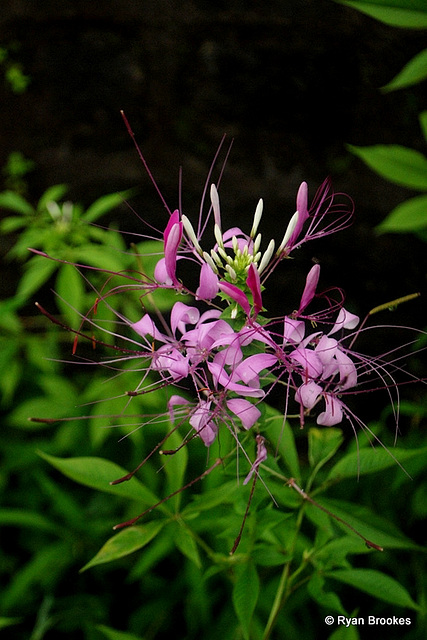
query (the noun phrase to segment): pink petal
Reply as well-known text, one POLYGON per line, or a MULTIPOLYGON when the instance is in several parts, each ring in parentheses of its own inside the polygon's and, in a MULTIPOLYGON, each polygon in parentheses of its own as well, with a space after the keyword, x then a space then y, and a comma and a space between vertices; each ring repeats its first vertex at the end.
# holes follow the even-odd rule
POLYGON ((201 266, 199 286, 196 292, 196 300, 211 300, 217 296, 218 292, 218 281, 219 283, 218 277, 211 268, 209 264, 205 263, 201 266))

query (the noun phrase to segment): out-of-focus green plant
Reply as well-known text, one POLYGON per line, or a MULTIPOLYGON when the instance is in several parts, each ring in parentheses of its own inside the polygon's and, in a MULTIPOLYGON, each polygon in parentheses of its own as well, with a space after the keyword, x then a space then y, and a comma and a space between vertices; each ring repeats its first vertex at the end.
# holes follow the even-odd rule
POLYGON ((2 67, 6 83, 15 94, 21 94, 25 92, 30 82, 30 77, 24 74, 22 65, 11 58, 11 50, 16 49, 16 45, 6 46, 0 47, 0 66, 2 67))
MULTIPOLYGON (((378 145, 363 147, 347 145, 348 149, 374 171, 387 180, 402 186, 427 192, 427 158, 420 152, 398 145, 378 145)), ((358 10, 389 25, 402 28, 421 29, 427 28, 427 3, 423 0, 335 0, 340 3, 358 10)), ((415 233, 427 242, 427 195, 421 195, 404 202, 396 207, 376 229, 380 232, 403 233, 415 233)), ((411 86, 427 79, 427 48, 408 62, 402 70, 380 90, 387 92, 411 86)), ((425 140, 427 143, 427 111, 423 111, 419 117, 421 128, 425 140)))
POLYGON ((56 289, 60 297, 65 291, 72 296, 71 304, 79 311, 84 307, 80 301, 83 294, 80 278, 72 275, 76 270, 69 268, 68 262, 80 262, 100 268, 121 271, 129 261, 123 258, 125 246, 121 237, 114 230, 94 225, 98 219, 122 203, 131 192, 114 193, 100 197, 84 211, 82 205, 63 200, 67 190, 66 185, 61 184, 50 187, 42 196, 35 207, 17 192, 8 189, 0 194, 0 208, 12 211, 14 215, 5 217, 0 224, 0 231, 4 234, 21 231, 7 258, 25 263, 25 271, 16 291, 15 301, 20 307, 57 272, 56 289), (28 246, 45 253, 55 255, 56 261, 50 261, 29 252, 28 246))

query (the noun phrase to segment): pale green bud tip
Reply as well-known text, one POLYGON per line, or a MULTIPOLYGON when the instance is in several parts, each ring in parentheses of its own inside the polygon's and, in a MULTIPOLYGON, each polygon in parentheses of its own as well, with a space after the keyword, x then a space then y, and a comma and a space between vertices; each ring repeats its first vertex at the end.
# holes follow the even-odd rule
POLYGON ((237 275, 234 269, 231 265, 227 264, 225 267, 226 270, 230 276, 233 281, 236 281, 237 279, 237 275))
POLYGON ((250 233, 250 238, 254 238, 256 233, 262 216, 263 210, 263 201, 261 198, 258 203, 255 211, 252 229, 250 233))
POLYGON ((262 258, 260 265, 259 264, 258 271, 260 275, 265 268, 266 268, 270 261, 274 251, 275 245, 275 244, 274 240, 271 240, 262 258))
POLYGON ((182 215, 181 219, 185 230, 188 236, 194 247, 197 251, 198 253, 202 254, 202 250, 198 241, 193 227, 189 219, 184 215, 182 215))
POLYGON ((277 251, 278 256, 283 250, 284 250, 297 224, 299 214, 297 210, 294 215, 292 217, 289 223, 282 241, 277 251))
POLYGON ((207 252, 203 251, 203 257, 206 262, 211 268, 214 272, 214 273, 218 274, 218 269, 215 263, 211 257, 207 252))
POLYGON ((221 227, 221 221, 220 210, 219 197, 218 192, 215 185, 213 184, 211 185, 210 194, 211 199, 214 215, 214 219, 216 226, 217 224, 220 229, 221 227))
POLYGON ((215 223, 214 228, 214 235, 219 248, 223 248, 224 247, 222 235, 221 230, 219 225, 215 223))

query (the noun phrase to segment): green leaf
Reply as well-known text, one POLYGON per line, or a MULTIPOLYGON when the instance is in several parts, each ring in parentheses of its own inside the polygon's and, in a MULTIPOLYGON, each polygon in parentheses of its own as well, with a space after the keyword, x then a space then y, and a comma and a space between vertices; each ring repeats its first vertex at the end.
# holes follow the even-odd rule
MULTIPOLYGON (((344 501, 324 498, 317 498, 319 503, 344 522, 333 521, 347 534, 345 536, 352 535, 346 524, 350 526, 367 539, 385 549, 400 549, 413 550, 419 552, 421 548, 405 536, 387 520, 379 516, 371 510, 365 507, 344 501)), ((364 551, 366 548, 362 540, 360 540, 360 552, 364 551)), ((328 559, 325 555, 324 562, 328 563, 328 559)))
POLYGON ((122 256, 118 253, 112 253, 110 247, 92 244, 85 246, 79 247, 73 250, 72 258, 74 262, 90 265, 98 268, 117 272, 121 272, 125 267, 122 256))
MULTIPOLYGON (((188 446, 183 446, 171 456, 164 456, 164 468, 168 479, 167 494, 171 494, 181 489, 184 484, 184 479, 188 461, 188 446)), ((182 444, 183 440, 177 431, 173 431, 169 436, 165 444, 165 448, 173 450, 177 450, 182 444)), ((182 491, 171 498, 170 505, 175 511, 179 511, 182 495, 182 491)))
POLYGON ((21 214, 30 216, 35 214, 35 210, 22 196, 17 193, 13 191, 8 190, 0 193, 0 208, 11 210, 21 214))
POLYGON ((323 466, 335 453, 341 445, 343 441, 343 435, 341 429, 333 428, 326 429, 310 428, 308 435, 309 448, 308 451, 310 466, 312 467, 323 466))
MULTIPOLYGON (((91 457, 80 457, 64 459, 52 456, 42 452, 38 454, 66 476, 75 481, 88 487, 116 495, 128 499, 140 501, 143 507, 150 507, 160 500, 138 480, 134 477, 120 484, 112 485, 111 482, 126 475, 126 471, 114 463, 101 458, 91 457)), ((167 509, 164 505, 160 505, 163 510, 167 509)))
POLYGON ((332 480, 347 478, 351 478, 378 472, 399 464, 403 465, 407 461, 416 458, 425 458, 427 451, 427 447, 410 450, 393 448, 392 450, 376 447, 352 452, 344 456, 330 471, 328 476, 328 480, 332 480))
POLYGON ((40 256, 33 257, 28 264, 27 269, 20 281, 17 288, 16 297, 24 302, 30 298, 35 293, 47 282, 49 278, 56 269, 57 265, 55 262, 40 256))
POLYGON ((420 126, 425 140, 427 143, 427 110, 423 111, 419 115, 420 126))
POLYGON ((46 210, 46 207, 49 202, 57 202, 62 199, 68 190, 67 186, 63 184, 58 184, 50 187, 44 192, 38 202, 37 207, 37 212, 42 212, 46 210))
POLYGON ((68 264, 62 264, 59 269, 55 285, 58 296, 56 300, 59 309, 65 317, 67 323, 74 328, 78 328, 81 321, 81 317, 79 313, 83 311, 84 289, 83 280, 76 268, 68 264))
POLYGON ((236 578, 233 589, 232 598, 235 611, 241 626, 242 632, 245 640, 250 640, 251 634, 250 635, 251 621, 255 609, 259 594, 260 586, 258 574, 252 561, 248 560, 249 561, 235 568, 236 578))
POLYGON ((0 617, 0 630, 9 626, 15 625, 20 623, 22 619, 23 618, 11 617, 0 617))
POLYGON ((119 631, 111 628, 104 625, 97 625, 95 628, 105 636, 109 640, 142 640, 141 636, 137 636, 131 633, 127 632, 119 631))
POLYGON ((335 0, 339 3, 353 8, 391 26, 416 29, 427 28, 427 8, 424 0, 392 0, 360 0, 356 1, 350 0, 335 0))
POLYGON ((295 442, 293 430, 288 422, 284 422, 282 413, 266 404, 266 410, 264 423, 268 425, 266 429, 266 434, 269 440, 277 445, 277 450, 289 470, 291 476, 299 482, 301 477, 301 472, 299 462, 299 458, 295 442))
POLYGON ((360 147, 352 145, 346 145, 350 152, 357 156, 369 167, 385 179, 402 186, 415 189, 423 190, 427 190, 427 158, 419 152, 399 145, 375 145, 367 147, 360 147))
POLYGON ((80 570, 82 572, 94 566, 110 562, 128 555, 147 545, 159 532, 165 524, 165 520, 156 520, 141 525, 129 527, 121 531, 112 537, 106 542, 95 556, 80 570))
POLYGON ((27 510, 21 509, 3 508, 5 509, 0 509, 0 522, 2 525, 6 525, 32 528, 57 534, 58 532, 58 528, 57 523, 50 521, 41 514, 27 510))
POLYGON ((23 227, 27 224, 27 220, 24 218, 16 216, 10 216, 12 217, 7 217, 0 221, 0 232, 6 234, 11 233, 23 227))
POLYGON ((427 78, 427 49, 424 49, 411 59, 395 77, 386 85, 380 89, 384 92, 388 92, 413 85, 420 82, 426 78, 427 78))
POLYGON ((427 228, 427 195, 422 195, 407 200, 396 207, 392 211, 375 229, 381 233, 406 233, 415 232, 427 228))
POLYGON ((82 220, 86 222, 93 222, 103 215, 121 204, 134 193, 134 190, 128 190, 126 191, 109 194, 102 196, 92 203, 82 216, 82 220))
POLYGON ((394 579, 387 575, 379 571, 370 569, 340 569, 335 571, 325 573, 326 576, 347 584, 376 598, 396 606, 410 608, 414 610, 419 610, 420 608, 413 600, 407 590, 394 579))
POLYGON ((202 566, 196 542, 189 529, 185 525, 178 522, 175 529, 174 541, 178 549, 199 568, 202 566))
POLYGON ((314 572, 307 585, 307 589, 312 598, 329 612, 334 611, 343 615, 347 615, 337 595, 333 592, 324 590, 325 578, 318 572, 314 572))

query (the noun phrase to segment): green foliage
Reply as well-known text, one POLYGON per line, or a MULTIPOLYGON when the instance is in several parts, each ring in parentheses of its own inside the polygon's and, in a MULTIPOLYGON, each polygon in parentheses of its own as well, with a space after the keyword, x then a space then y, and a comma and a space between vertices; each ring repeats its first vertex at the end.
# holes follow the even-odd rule
POLYGON ((348 6, 366 14, 391 26, 416 29, 427 28, 427 8, 424 0, 334 0, 341 4, 348 6))
MULTIPOLYGON (((398 145, 376 145, 368 147, 359 147, 352 145, 347 145, 348 149, 374 171, 386 180, 411 189, 418 189, 427 192, 427 157, 420 152, 398 145)), ((395 207, 377 228, 378 232, 405 233, 418 233, 422 238, 427 228, 427 196, 421 195, 407 200, 395 207)), ((427 142, 427 111, 420 114, 420 125, 425 139, 427 142)))

